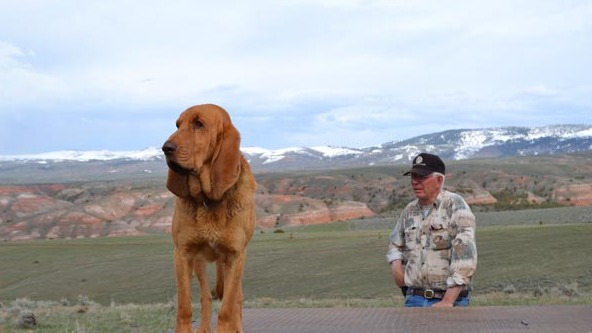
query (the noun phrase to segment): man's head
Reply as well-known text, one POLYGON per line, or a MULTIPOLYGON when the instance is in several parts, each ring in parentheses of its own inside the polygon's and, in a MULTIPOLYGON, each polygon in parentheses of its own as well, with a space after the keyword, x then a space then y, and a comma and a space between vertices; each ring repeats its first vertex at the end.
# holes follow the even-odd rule
POLYGON ((411 185, 416 196, 422 205, 426 205, 433 204, 442 188, 445 176, 445 163, 436 155, 425 153, 421 153, 413 159, 412 169, 403 174, 406 175, 411 175, 411 185))

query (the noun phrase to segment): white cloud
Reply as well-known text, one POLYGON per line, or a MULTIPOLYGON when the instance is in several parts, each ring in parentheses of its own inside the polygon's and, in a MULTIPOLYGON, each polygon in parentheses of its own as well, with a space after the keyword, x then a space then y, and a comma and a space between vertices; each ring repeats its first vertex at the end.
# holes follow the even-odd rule
POLYGON ((50 75, 36 71, 26 60, 36 56, 32 51, 25 51, 9 43, 0 40, 0 113, 9 112, 15 112, 14 108, 27 101, 33 101, 39 103, 47 102, 56 95, 64 92, 64 88, 59 79, 50 75))
MULTIPOLYGON (((108 117, 105 123, 116 123, 118 115, 160 109, 170 114, 196 103, 212 102, 220 104, 237 116, 237 122, 245 127, 243 138, 257 138, 253 145, 297 146, 301 142, 311 145, 337 144, 348 140, 375 144, 449 126, 516 125, 517 118, 524 126, 545 119, 559 119, 557 113, 547 116, 553 108, 570 109, 579 121, 592 121, 583 111, 590 107, 592 44, 592 4, 585 1, 562 3, 551 1, 453 1, 347 0, 233 1, 145 1, 7 0, 0 3, 0 92, 0 114, 19 112, 19 117, 60 107, 60 112, 82 113, 89 106, 108 117)), ((6 124, 14 118, 0 119, 6 124)))

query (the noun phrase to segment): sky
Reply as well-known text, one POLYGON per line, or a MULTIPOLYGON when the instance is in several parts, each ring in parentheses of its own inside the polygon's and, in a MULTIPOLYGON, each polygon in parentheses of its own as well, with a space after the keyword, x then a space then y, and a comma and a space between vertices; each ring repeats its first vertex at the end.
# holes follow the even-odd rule
POLYGON ((242 137, 242 146, 272 149, 328 145, 361 148, 451 129, 470 129, 509 126, 541 126, 555 124, 592 124, 592 1, 509 0, 426 0, 245 0, 241 1, 161 0, 1 0, 0 5, 0 155, 32 154, 61 150, 132 150, 160 146, 174 130, 177 116, 191 105, 213 103, 226 108, 242 137))

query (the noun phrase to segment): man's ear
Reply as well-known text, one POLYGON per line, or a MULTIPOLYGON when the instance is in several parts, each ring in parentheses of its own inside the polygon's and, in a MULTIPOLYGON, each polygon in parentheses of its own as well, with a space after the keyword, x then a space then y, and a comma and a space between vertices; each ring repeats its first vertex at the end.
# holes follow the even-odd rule
POLYGON ((185 175, 181 175, 169 169, 167 179, 166 186, 168 190, 169 190, 178 197, 185 198, 189 196, 190 194, 188 182, 188 177, 190 176, 185 175))

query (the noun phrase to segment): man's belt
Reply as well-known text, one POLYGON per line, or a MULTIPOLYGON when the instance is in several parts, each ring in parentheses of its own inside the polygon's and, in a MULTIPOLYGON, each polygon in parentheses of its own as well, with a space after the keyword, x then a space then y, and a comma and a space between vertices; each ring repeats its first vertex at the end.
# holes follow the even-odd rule
MULTIPOLYGON (((421 296, 427 299, 443 299, 446 292, 445 290, 422 289, 418 288, 407 288, 406 293, 406 295, 410 295, 421 296)), ((459 294, 458 298, 466 297, 470 294, 468 290, 464 290, 459 294)))

